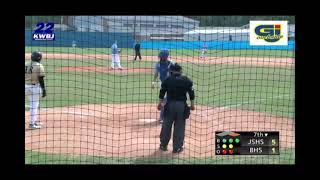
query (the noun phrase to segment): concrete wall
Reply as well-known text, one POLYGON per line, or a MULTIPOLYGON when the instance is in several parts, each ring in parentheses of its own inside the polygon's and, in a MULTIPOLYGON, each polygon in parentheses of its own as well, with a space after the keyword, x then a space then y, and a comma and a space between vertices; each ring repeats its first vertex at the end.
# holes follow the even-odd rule
MULTIPOLYGON (((253 49, 262 49, 267 50, 265 49, 284 50, 295 50, 295 43, 294 41, 290 41, 288 42, 288 46, 251 46, 249 41, 206 41, 206 42, 208 49, 216 49, 227 50, 246 49, 244 50, 253 49)), ((202 41, 150 41, 141 41, 141 48, 150 49, 159 49, 163 48, 172 49, 202 49, 203 47, 204 42, 202 41)))

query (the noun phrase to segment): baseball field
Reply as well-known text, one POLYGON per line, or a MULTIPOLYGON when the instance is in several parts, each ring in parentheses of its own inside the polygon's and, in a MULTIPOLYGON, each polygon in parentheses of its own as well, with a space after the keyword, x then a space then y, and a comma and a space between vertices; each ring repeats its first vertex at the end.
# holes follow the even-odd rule
POLYGON ((282 50, 209 50, 206 59, 199 59, 199 51, 182 49, 170 50, 170 59, 181 64, 183 68, 183 73, 193 80, 196 97, 195 101, 196 110, 192 111, 186 127, 185 150, 177 155, 171 153, 172 145, 170 141, 168 153, 158 151, 161 125, 157 121, 160 112, 155 109, 158 101, 159 88, 151 89, 154 65, 157 61, 158 49, 141 49, 142 60, 133 61, 133 49, 121 49, 121 64, 125 70, 110 70, 110 48, 74 48, 52 47, 25 47, 25 61, 29 61, 31 51, 43 51, 43 58, 42 63, 47 71, 45 79, 47 92, 47 96, 40 101, 39 119, 44 124, 42 129, 29 130, 27 126, 29 121, 29 100, 25 99, 25 164, 32 164, 295 164, 295 112, 294 103, 295 55, 294 51, 282 50), (258 156, 215 156, 214 131, 226 131, 280 131, 280 155, 258 156))

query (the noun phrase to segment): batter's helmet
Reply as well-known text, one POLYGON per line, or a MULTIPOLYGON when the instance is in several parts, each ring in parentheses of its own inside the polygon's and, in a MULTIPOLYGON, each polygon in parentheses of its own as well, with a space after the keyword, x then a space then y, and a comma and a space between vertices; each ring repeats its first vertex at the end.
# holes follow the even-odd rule
POLYGON ((167 59, 169 55, 169 53, 168 49, 161 49, 159 54, 159 58, 162 59, 167 59))
POLYGON ((40 52, 32 52, 31 56, 31 60, 33 61, 37 61, 37 62, 41 61, 42 57, 42 53, 40 52))

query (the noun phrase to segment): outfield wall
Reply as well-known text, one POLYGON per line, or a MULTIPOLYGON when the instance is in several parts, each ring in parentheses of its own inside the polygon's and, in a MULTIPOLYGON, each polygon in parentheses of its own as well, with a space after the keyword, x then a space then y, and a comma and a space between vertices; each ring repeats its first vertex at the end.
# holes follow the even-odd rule
MULTIPOLYGON (((25 46, 34 46, 57 47, 72 47, 73 41, 76 41, 77 47, 86 48, 106 48, 111 47, 112 43, 116 40, 118 41, 118 48, 133 48, 134 44, 133 33, 119 33, 97 32, 55 32, 56 39, 53 41, 36 41, 32 40, 32 31, 26 29, 25 34, 25 46)), ((295 50, 295 41, 292 40, 288 42, 288 46, 251 46, 248 41, 210 41, 206 42, 208 48, 211 49, 225 50, 248 49, 276 50, 295 50)), ((159 49, 163 48, 174 49, 202 49, 204 42, 202 41, 141 41, 141 48, 146 49, 159 49)))
MULTIPOLYGON (((231 50, 240 49, 261 49, 265 50, 269 49, 276 50, 294 50, 295 48, 295 43, 294 41, 290 41, 288 42, 288 46, 251 46, 249 41, 208 41, 210 42, 206 42, 208 48, 211 49, 231 50)), ((150 49, 158 49, 162 48, 175 49, 202 49, 204 42, 198 41, 180 41, 176 42, 168 41, 142 41, 141 44, 141 48, 150 49)))

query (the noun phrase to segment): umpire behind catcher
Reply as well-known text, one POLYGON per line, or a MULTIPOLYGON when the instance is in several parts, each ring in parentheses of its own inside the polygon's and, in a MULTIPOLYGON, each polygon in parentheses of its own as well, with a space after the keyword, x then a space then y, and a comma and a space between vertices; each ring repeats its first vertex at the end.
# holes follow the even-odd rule
POLYGON ((193 88, 193 82, 187 77, 182 75, 182 67, 176 63, 170 67, 170 71, 171 75, 162 82, 159 97, 160 100, 157 107, 159 111, 163 104, 165 94, 167 93, 167 102, 164 108, 164 119, 160 135, 160 150, 167 151, 167 146, 170 140, 171 136, 171 130, 174 122, 173 141, 173 153, 178 153, 183 151, 183 146, 185 134, 185 123, 190 114, 190 110, 195 110, 194 104, 195 94, 193 88), (187 100, 186 93, 188 93, 190 98, 191 104, 190 108, 187 104, 187 100))

